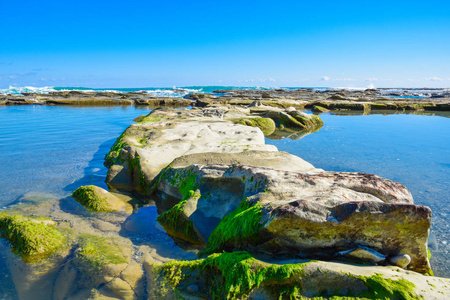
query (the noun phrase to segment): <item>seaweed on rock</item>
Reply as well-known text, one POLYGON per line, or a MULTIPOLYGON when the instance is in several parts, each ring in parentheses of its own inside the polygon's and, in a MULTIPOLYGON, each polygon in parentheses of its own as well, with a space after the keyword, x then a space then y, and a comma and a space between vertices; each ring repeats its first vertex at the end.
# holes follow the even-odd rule
POLYGON ((315 274, 310 272, 318 267, 309 265, 315 261, 280 265, 263 262, 252 257, 248 252, 242 251, 227 253, 213 254, 203 259, 192 261, 172 261, 160 266, 154 266, 156 282, 165 287, 159 290, 161 298, 170 290, 176 294, 183 293, 192 282, 199 283, 203 290, 198 292, 210 299, 247 299, 254 290, 261 289, 266 292, 269 299, 398 299, 405 300, 422 299, 415 291, 416 287, 412 282, 405 279, 398 279, 385 278, 379 274, 374 274, 370 276, 356 276, 346 273, 339 273, 339 280, 351 282, 351 289, 337 290, 325 283, 330 280, 337 279, 336 274, 319 272, 315 274), (319 285, 314 285, 314 291, 310 291, 311 279, 319 285))
POLYGON ((12 252, 15 254, 20 256, 25 263, 33 263, 41 260, 47 257, 57 249, 62 246, 65 240, 65 236, 55 229, 47 225, 41 220, 32 219, 18 215, 9 215, 4 212, 0 214, 0 237, 5 238, 12 247, 12 252))
POLYGON ((238 208, 228 215, 223 218, 211 234, 206 247, 199 255, 206 255, 215 252, 220 251, 225 248, 227 243, 237 244, 243 241, 251 239, 255 237, 257 233, 262 227, 261 220, 263 206, 259 203, 254 204, 244 198, 238 208))
POLYGON ((72 197, 78 202, 90 211, 93 212, 110 212, 111 208, 106 198, 100 197, 95 191, 95 186, 91 185, 86 186, 82 186, 77 189, 73 192, 72 197))

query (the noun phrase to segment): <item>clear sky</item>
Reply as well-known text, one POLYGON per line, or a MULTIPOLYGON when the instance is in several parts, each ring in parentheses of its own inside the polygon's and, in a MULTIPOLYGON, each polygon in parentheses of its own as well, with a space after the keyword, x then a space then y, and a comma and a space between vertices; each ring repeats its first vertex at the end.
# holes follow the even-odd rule
POLYGON ((338 1, 264 1, 221 1, 151 1, 79 0, 75 1, 33 0, 0 0, 0 88, 15 86, 153 87, 202 85, 273 86, 282 87, 295 86, 363 87, 373 83, 375 87, 450 87, 450 1, 338 1))

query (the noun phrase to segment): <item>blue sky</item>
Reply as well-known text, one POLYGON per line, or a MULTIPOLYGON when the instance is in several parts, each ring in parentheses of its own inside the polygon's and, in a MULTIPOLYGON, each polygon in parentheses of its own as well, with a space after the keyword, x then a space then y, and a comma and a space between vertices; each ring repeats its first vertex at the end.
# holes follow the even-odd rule
POLYGON ((0 0, 0 88, 15 86, 153 87, 189 86, 194 85, 292 86, 364 87, 372 83, 377 87, 450 87, 450 1, 229 1, 104 1, 0 0))

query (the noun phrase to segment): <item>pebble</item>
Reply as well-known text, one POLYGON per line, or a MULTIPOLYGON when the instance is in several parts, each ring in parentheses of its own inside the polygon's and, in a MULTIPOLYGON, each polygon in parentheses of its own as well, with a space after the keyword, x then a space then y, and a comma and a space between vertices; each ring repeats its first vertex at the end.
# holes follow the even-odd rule
POLYGON ((397 266, 401 268, 405 268, 409 265, 411 261, 411 257, 407 254, 401 254, 403 255, 398 255, 390 258, 389 261, 391 264, 397 266))

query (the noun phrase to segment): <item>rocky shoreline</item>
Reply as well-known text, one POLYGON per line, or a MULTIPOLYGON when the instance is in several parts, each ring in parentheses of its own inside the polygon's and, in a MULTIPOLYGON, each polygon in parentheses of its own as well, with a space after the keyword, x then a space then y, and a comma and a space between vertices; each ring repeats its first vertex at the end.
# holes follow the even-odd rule
POLYGON ((293 107, 297 109, 309 109, 319 112, 328 110, 337 111, 343 111, 347 110, 358 111, 383 110, 393 111, 450 111, 450 92, 443 91, 429 92, 425 94, 421 94, 408 90, 391 92, 381 89, 367 89, 362 91, 340 90, 318 90, 302 88, 304 89, 248 90, 242 89, 230 90, 218 90, 211 93, 189 93, 184 98, 168 97, 156 97, 144 92, 131 92, 127 93, 67 91, 51 92, 47 94, 25 93, 18 95, 0 95, 0 105, 24 105, 28 104, 41 105, 66 105, 89 106, 100 106, 117 105, 126 106, 130 105, 155 107, 164 106, 184 107, 188 106, 205 107, 211 105, 220 105, 224 104, 237 105, 248 105, 256 100, 260 101, 263 105, 282 108, 293 107))
MULTIPOLYGON (((268 98, 259 91, 248 97, 238 93, 226 100, 203 94, 190 94, 188 101, 196 101, 192 109, 159 108, 135 120, 116 141, 104 161, 109 170, 106 180, 111 192, 92 186, 82 187, 73 192, 73 198, 57 199, 36 196, 25 198, 0 214, 0 236, 10 244, 14 253, 3 253, 20 299, 235 299, 298 299, 321 298, 346 299, 350 297, 376 299, 443 299, 450 291, 450 279, 432 277, 427 242, 431 221, 431 210, 427 207, 414 204, 411 194, 403 185, 371 174, 324 171, 295 156, 265 144, 264 137, 303 136, 319 130, 323 123, 318 116, 301 112, 306 106, 286 105, 295 99, 273 100, 281 91, 274 90, 268 98), (158 222, 143 231, 137 229, 152 218, 141 213, 156 204, 157 210, 153 216, 158 222), (173 240, 159 239, 157 232, 166 232, 173 240)), ((447 100, 438 97, 433 107, 446 108, 447 100)))

